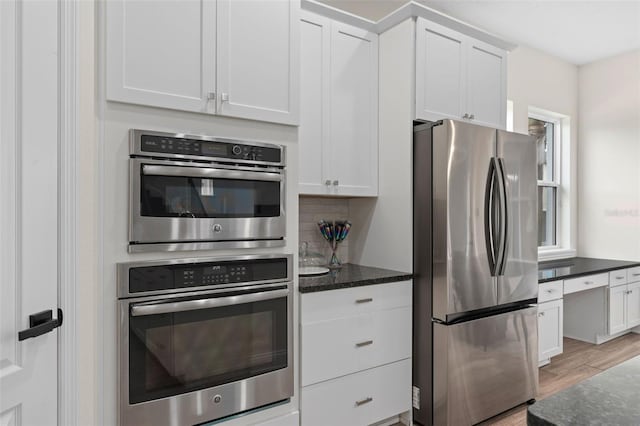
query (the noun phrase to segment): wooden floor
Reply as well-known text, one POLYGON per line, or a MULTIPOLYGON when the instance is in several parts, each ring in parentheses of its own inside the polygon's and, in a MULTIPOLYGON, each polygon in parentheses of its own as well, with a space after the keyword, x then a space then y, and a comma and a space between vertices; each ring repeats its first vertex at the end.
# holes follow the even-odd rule
MULTIPOLYGON (((630 333, 600 345, 594 345, 567 338, 564 339, 564 353, 551 359, 551 363, 539 369, 539 391, 536 399, 540 400, 560 391, 590 377, 640 354, 640 334, 630 333)), ((527 405, 524 404, 482 423, 482 425, 521 426, 526 424, 526 413, 527 405)))

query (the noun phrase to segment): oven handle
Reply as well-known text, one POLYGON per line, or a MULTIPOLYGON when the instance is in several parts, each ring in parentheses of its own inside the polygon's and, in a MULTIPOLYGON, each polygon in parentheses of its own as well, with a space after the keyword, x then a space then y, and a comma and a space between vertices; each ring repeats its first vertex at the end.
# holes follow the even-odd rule
POLYGON ((143 316, 206 309, 249 303, 285 297, 289 295, 289 289, 276 290, 222 297, 201 299, 168 303, 146 304, 135 304, 131 306, 131 316, 143 316))
POLYGON ((171 176, 186 177, 207 178, 211 179, 216 178, 246 180, 275 181, 279 182, 283 180, 283 176, 277 173, 231 170, 202 167, 187 167, 145 164, 142 167, 142 173, 145 175, 158 176, 171 176))

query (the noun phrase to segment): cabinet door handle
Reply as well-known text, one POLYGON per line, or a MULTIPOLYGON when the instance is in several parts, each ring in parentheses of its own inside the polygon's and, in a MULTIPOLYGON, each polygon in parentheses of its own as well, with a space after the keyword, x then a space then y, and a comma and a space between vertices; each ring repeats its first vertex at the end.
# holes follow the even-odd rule
POLYGON ((356 342, 356 347, 362 347, 367 346, 373 344, 373 340, 367 340, 369 341, 365 341, 357 343, 356 342))
POLYGON ((214 92, 208 92, 207 95, 207 100, 210 101, 215 101, 216 99, 216 93, 214 92))
POLYGON ((325 184, 326 186, 330 186, 331 184, 331 180, 325 180, 325 184))
POLYGON ((467 119, 470 118, 468 113, 465 113, 462 117, 463 119, 467 119))
POLYGON ((333 180, 333 182, 332 182, 334 186, 338 186, 339 185, 339 181, 337 180, 333 180))
POLYGON ((356 406, 360 406, 371 402, 373 401, 373 398, 372 397, 368 397, 362 400, 354 402, 356 406))
POLYGON ((474 114, 470 114, 468 118, 472 120, 475 119, 475 115, 474 114))
POLYGON ((538 315, 539 317, 543 317, 545 314, 545 312, 539 312, 538 315))
POLYGON ((372 302, 373 300, 373 298, 365 298, 363 299, 357 299, 356 302, 358 304, 372 302))

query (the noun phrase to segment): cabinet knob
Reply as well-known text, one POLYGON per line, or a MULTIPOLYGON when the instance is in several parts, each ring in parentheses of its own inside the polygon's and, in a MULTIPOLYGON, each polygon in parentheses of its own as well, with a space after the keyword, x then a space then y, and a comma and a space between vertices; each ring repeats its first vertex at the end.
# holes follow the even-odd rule
POLYGON ((475 119, 475 115, 474 114, 470 114, 468 118, 472 120, 475 119))
POLYGON ((469 114, 467 113, 465 113, 462 117, 463 119, 467 119, 469 118, 469 114))
POLYGON ((326 186, 330 186, 331 184, 331 180, 326 180, 325 183, 326 186))
POLYGON ((215 101, 216 99, 216 93, 214 92, 208 92, 207 95, 207 100, 210 101, 215 101))
POLYGON ((337 186, 339 185, 339 181, 337 180, 335 180, 332 182, 333 186, 337 186))
POLYGON ((545 314, 545 312, 539 312, 538 315, 539 317, 543 317, 545 314))

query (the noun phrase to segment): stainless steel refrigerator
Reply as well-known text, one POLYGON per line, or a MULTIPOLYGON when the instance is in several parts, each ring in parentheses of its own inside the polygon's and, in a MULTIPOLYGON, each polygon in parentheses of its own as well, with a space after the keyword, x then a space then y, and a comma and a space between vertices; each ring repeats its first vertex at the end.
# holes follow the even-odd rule
POLYGON ((537 187, 536 146, 533 137, 452 120, 414 126, 414 355, 413 359, 414 421, 424 425, 472 425, 535 398, 538 382, 537 351, 537 187))

